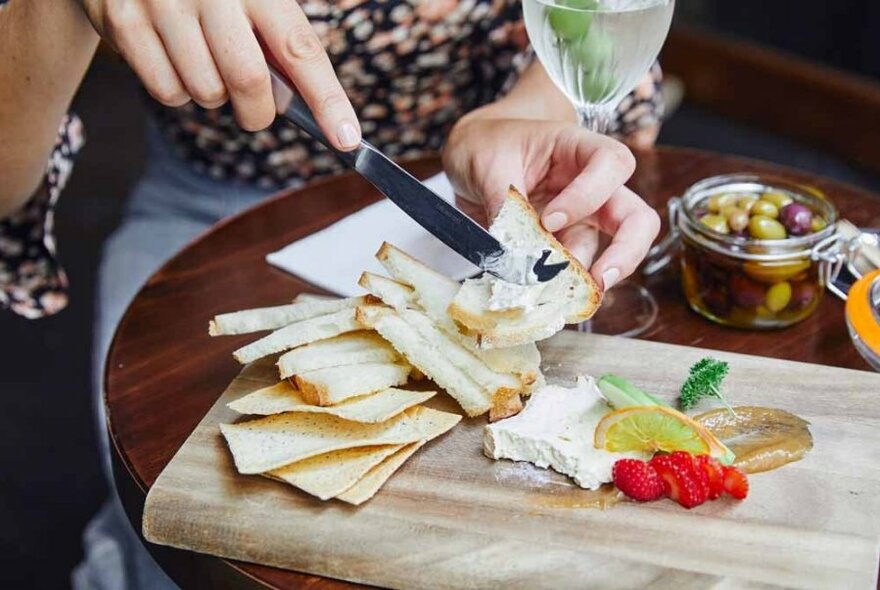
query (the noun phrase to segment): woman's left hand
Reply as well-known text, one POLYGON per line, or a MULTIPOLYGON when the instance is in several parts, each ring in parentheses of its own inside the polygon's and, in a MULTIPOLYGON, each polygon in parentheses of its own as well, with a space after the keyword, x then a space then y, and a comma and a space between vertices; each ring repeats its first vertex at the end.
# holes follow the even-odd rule
POLYGON ((554 233, 569 250, 590 269, 592 275, 606 289, 633 273, 646 254, 659 231, 660 221, 656 212, 624 184, 634 172, 635 160, 628 148, 615 140, 583 129, 572 123, 517 119, 496 119, 474 116, 463 119, 453 130, 443 152, 444 167, 459 197, 459 206, 479 221, 491 220, 502 205, 511 184, 524 192, 541 215, 545 228, 554 233), (599 255, 600 232, 612 237, 609 246, 599 255))

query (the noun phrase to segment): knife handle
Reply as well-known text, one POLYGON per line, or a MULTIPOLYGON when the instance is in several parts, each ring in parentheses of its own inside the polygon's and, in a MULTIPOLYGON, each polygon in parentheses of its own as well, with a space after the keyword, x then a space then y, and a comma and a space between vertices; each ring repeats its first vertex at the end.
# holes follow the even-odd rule
POLYGON ((276 59, 264 46, 264 53, 269 69, 271 79, 273 96, 277 113, 288 119, 332 152, 346 164, 353 167, 357 160, 357 156, 364 144, 363 139, 359 148, 349 151, 337 150, 330 142, 321 129, 308 106, 296 90, 292 82, 285 76, 276 59))

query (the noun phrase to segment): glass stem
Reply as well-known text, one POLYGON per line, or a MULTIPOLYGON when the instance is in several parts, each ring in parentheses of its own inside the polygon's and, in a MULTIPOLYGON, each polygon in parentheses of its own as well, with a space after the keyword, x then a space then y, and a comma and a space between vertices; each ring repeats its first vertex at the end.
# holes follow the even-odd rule
POLYGON ((614 107, 604 104, 600 105, 592 104, 576 106, 576 109, 580 125, 585 128, 596 133, 607 134, 612 118, 614 107))

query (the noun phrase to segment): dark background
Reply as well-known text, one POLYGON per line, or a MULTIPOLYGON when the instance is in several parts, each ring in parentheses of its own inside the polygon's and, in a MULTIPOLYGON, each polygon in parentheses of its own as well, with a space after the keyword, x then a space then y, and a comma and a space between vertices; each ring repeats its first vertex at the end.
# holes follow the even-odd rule
MULTIPOLYGON (((0 414, 0 587, 68 588, 70 571, 82 556, 80 532, 108 493, 99 466, 91 403, 91 360, 94 284, 101 243, 118 223, 129 190, 143 166, 143 105, 137 84, 124 65, 105 54, 98 57, 74 104, 86 123, 89 141, 60 205, 57 218, 60 255, 71 277, 72 305, 57 317, 29 322, 0 311, 0 336, 3 346, 0 376, 3 410, 0 414)), ((803 0, 798 2, 678 0, 678 21, 704 26, 721 34, 738 36, 875 79, 880 73, 880 5, 870 0, 803 0)), ((804 168, 878 190, 880 181, 812 147, 802 146, 783 138, 725 120, 685 103, 664 128, 660 143, 691 146, 746 155, 804 168)))

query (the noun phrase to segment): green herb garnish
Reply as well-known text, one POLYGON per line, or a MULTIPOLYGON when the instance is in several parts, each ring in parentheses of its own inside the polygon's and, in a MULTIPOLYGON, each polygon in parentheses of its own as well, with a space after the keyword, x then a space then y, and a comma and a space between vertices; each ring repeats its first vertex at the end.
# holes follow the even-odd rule
POLYGON ((688 410, 694 407, 703 397, 716 397, 731 413, 736 414, 720 392, 721 383, 729 372, 729 363, 706 357, 695 364, 689 369, 689 376, 681 388, 679 401, 682 409, 688 410))

